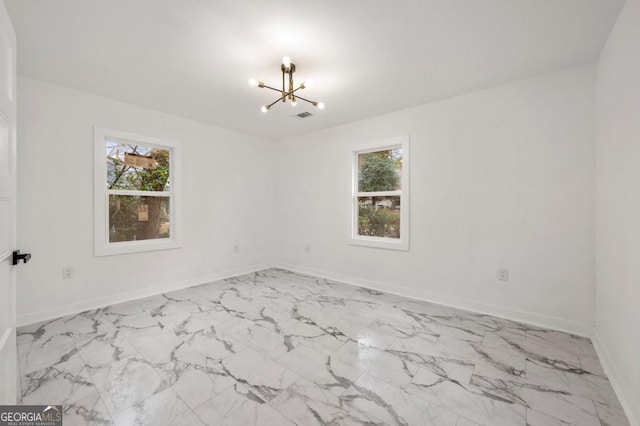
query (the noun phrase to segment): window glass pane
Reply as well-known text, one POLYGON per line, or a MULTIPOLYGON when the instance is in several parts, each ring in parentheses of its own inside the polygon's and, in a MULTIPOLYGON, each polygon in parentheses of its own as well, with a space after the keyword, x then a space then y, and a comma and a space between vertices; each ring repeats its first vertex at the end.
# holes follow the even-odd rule
POLYGON ((402 152, 402 148, 391 149, 358 154, 358 192, 396 191, 401 189, 402 152))
POLYGON ((170 151, 166 149, 114 141, 107 139, 106 144, 107 178, 107 189, 114 189, 150 191, 170 191, 170 151))
POLYGON ((399 196, 394 196, 390 197, 358 197, 358 235, 391 238, 400 238, 400 222, 401 200, 399 196))
POLYGON ((170 238, 170 197, 147 197, 120 195, 109 195, 109 242, 117 242, 166 238, 170 238))

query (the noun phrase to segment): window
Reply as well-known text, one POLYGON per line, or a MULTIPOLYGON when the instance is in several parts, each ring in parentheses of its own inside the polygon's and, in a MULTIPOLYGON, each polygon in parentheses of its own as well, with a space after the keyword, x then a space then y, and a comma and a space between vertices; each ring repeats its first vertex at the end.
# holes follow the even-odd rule
POLYGON ((351 244, 402 250, 409 250, 409 226, 409 150, 408 135, 367 144, 353 149, 351 158, 353 174, 351 244))
POLYGON ((178 248, 179 216, 178 206, 180 177, 179 172, 179 143, 95 127, 94 131, 95 169, 94 183, 95 223, 95 256, 178 248))

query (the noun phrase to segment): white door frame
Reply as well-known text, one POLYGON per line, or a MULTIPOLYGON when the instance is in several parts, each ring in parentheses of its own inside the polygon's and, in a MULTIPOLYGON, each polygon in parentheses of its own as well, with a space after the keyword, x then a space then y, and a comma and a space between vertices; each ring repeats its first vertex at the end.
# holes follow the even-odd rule
POLYGON ((17 401, 16 309, 16 268, 13 264, 13 252, 16 248, 17 239, 16 178, 16 119, 17 115, 16 104, 16 37, 3 2, 0 2, 0 405, 14 405, 17 401))

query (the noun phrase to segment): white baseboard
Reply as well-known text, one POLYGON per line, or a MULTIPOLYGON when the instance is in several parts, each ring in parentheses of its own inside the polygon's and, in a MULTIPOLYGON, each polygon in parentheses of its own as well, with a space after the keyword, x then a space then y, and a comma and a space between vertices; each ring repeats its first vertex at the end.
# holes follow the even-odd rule
POLYGON ((640 426, 640 407, 636 404, 632 404, 633 399, 627 396, 627 395, 620 383, 619 377, 622 377, 622 373, 617 369, 606 347, 601 340, 597 327, 593 327, 592 334, 592 341, 601 363, 604 370, 626 414, 631 426, 640 426))
POLYGON ((302 266, 283 263, 278 263, 277 267, 299 273, 330 279, 348 284, 385 292, 424 301, 502 318, 541 327, 570 333, 578 336, 590 337, 593 325, 524 311, 487 304, 467 299, 449 296, 427 291, 404 287, 393 284, 362 279, 302 266))
POLYGON ((273 266, 272 262, 227 270, 204 276, 196 277, 175 282, 166 283, 159 285, 89 300, 64 306, 43 310, 18 316, 17 321, 18 327, 82 312, 88 310, 95 309, 118 303, 121 303, 142 298, 182 289, 206 283, 267 269, 273 266))

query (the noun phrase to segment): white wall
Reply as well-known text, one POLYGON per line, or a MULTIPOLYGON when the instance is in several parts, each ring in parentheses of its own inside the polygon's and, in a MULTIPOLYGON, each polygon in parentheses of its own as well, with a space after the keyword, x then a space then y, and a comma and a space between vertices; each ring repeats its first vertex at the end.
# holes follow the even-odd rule
POLYGON ((278 145, 276 186, 281 257, 283 266, 423 298, 589 335, 594 313, 595 93, 595 65, 587 65, 445 100, 282 141, 278 145), (348 245, 350 181, 348 145, 409 133, 411 148, 411 247, 408 253, 348 245), (497 269, 508 267, 512 278, 506 283, 497 281, 497 269))
POLYGON ((628 416, 635 419, 635 424, 640 424, 640 181, 640 0, 628 0, 601 55, 598 67, 597 116, 597 245, 596 338, 602 355, 609 367, 609 374, 627 411, 628 416))
POLYGON ((273 260, 270 253, 273 235, 273 143, 264 140, 28 78, 22 76, 18 81, 19 100, 18 123, 19 145, 19 249, 33 253, 32 261, 19 268, 18 309, 19 323, 23 324, 88 307, 155 292, 165 288, 189 284, 271 264, 273 260), (183 145, 183 247, 179 249, 118 256, 93 257, 93 125, 162 138, 181 141, 183 145), (63 266, 75 267, 75 278, 62 280, 63 266), (239 253, 234 253, 233 245, 239 245, 239 253))

